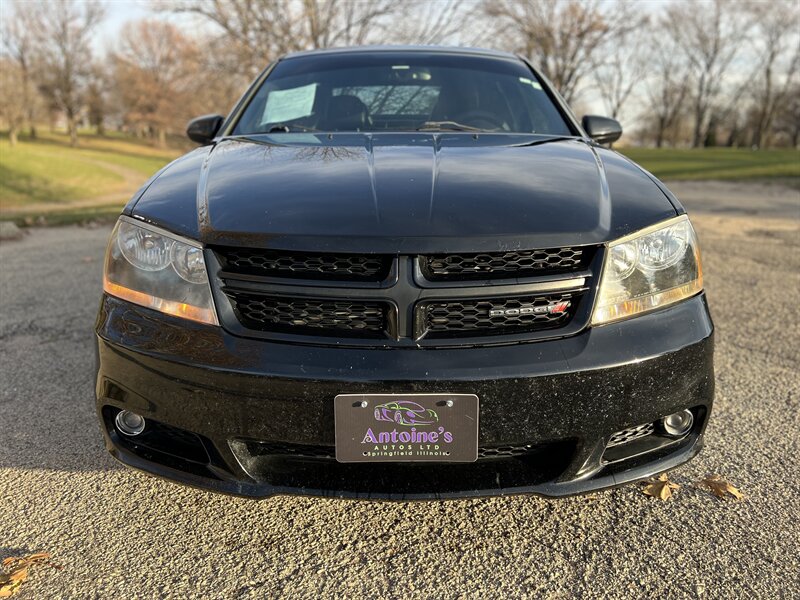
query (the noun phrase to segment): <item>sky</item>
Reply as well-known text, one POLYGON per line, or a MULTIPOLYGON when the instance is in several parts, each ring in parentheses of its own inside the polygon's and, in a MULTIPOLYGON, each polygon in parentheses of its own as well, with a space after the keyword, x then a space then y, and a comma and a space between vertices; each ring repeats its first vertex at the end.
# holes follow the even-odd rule
POLYGON ((146 18, 152 14, 149 0, 106 0, 106 18, 101 25, 94 41, 96 51, 102 53, 111 46, 126 22, 146 18))

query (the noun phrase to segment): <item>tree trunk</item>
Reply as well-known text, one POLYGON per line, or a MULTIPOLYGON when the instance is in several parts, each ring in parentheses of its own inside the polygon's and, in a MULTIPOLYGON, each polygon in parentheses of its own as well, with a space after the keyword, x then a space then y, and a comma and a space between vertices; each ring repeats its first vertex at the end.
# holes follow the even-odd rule
POLYGON ((22 82, 23 86, 23 99, 24 103, 27 108, 26 115, 30 133, 30 138, 35 141, 36 137, 35 116, 34 104, 31 99, 29 70, 25 60, 23 59, 21 63, 23 78, 22 82))
POLYGON ((773 108, 768 114, 765 122, 763 132, 761 138, 761 146, 763 149, 767 149, 770 147, 772 140, 772 134, 774 133, 772 128, 774 116, 775 111, 773 106, 773 108))
POLYGON ((733 147, 737 145, 736 142, 738 137, 740 133, 738 123, 735 123, 731 128, 728 135, 725 145, 727 147, 733 147))
POLYGON ((77 126, 75 115, 71 111, 67 111, 67 121, 68 131, 70 138, 70 145, 73 147, 77 147, 78 143, 77 126))
POLYGON ((18 141, 18 131, 16 125, 11 125, 9 128, 9 142, 11 147, 16 146, 18 141))
POLYGON ((664 118, 660 117, 658 121, 656 137, 655 143, 657 148, 662 148, 664 140, 665 132, 666 127, 664 118))
POLYGON ((695 115, 695 122, 692 141, 692 148, 698 148, 702 146, 705 138, 706 137, 703 130, 703 125, 704 115, 702 111, 698 110, 695 115))
POLYGON ((751 145, 757 148, 761 148, 762 135, 761 128, 761 124, 760 122, 756 124, 751 140, 751 145))
POLYGON ((716 121, 713 120, 709 122, 707 129, 706 127, 705 135, 702 142, 703 147, 717 147, 717 126, 716 121))
POLYGON ((158 147, 161 148, 165 148, 166 146, 166 133, 164 129, 159 127, 158 132, 158 147))

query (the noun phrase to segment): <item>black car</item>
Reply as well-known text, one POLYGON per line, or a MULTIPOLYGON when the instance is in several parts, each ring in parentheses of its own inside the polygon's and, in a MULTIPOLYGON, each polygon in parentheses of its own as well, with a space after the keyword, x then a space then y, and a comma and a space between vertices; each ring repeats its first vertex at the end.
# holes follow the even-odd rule
POLYGON ((304 494, 343 497, 410 499, 529 493, 562 497, 646 478, 686 462, 699 451, 714 397, 713 326, 704 292, 698 243, 685 210, 661 182, 625 157, 600 145, 622 135, 617 121, 590 116, 579 123, 547 80, 523 59, 509 54, 473 49, 372 47, 298 53, 278 60, 262 73, 228 117, 205 116, 190 123, 188 135, 203 145, 161 170, 129 201, 112 234, 105 263, 104 292, 97 322, 97 408, 109 451, 124 464, 187 484, 240 495, 304 494))

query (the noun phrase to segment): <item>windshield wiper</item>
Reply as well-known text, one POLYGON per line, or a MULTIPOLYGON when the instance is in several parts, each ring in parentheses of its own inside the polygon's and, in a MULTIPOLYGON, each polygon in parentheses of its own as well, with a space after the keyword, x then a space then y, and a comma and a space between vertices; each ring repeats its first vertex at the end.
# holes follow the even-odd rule
POLYGON ((429 121, 422 124, 416 131, 460 131, 483 132, 487 130, 447 120, 449 121, 429 121))
POLYGON ((308 127, 303 125, 297 124, 275 124, 270 127, 267 133, 286 132, 298 131, 307 132, 319 132, 319 130, 312 127, 308 127))
MULTIPOLYGON (((514 145, 520 147, 540 145, 558 141, 581 139, 576 136, 572 135, 552 135, 552 136, 523 143, 514 145)), ((547 134, 534 134, 543 136, 547 134)))

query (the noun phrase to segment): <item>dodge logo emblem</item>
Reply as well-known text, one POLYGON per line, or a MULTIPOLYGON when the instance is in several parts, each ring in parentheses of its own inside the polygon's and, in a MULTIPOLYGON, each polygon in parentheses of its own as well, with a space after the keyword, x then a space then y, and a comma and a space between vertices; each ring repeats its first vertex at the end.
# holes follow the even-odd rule
POLYGON ((572 303, 568 300, 548 304, 543 306, 524 306, 517 308, 502 309, 498 308, 492 308, 489 312, 489 317, 517 317, 526 315, 549 314, 564 314, 572 303))

